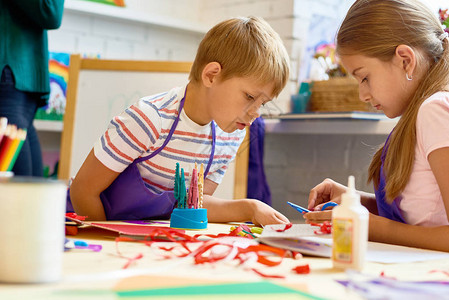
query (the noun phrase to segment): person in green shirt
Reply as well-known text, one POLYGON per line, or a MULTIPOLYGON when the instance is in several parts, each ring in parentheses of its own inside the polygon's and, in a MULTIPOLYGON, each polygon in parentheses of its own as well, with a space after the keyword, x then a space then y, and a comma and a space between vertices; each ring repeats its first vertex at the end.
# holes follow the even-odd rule
POLYGON ((64 6, 64 0, 0 0, 0 70, 1 74, 0 85, 0 117, 8 117, 8 123, 27 130, 27 138, 12 170, 15 175, 30 176, 42 176, 43 172, 41 151, 38 137, 33 124, 34 116, 38 107, 45 105, 50 93, 48 62, 48 52, 47 29, 57 29, 61 24, 64 6))

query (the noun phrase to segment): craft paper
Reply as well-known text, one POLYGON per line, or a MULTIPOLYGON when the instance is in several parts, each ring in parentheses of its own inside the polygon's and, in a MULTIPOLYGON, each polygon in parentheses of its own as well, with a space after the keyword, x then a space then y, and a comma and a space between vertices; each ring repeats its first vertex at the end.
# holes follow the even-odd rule
POLYGON ((349 280, 338 280, 339 283, 359 294, 365 299, 383 299, 400 300, 405 299, 410 300, 433 299, 437 299, 441 300, 445 299, 449 299, 449 282, 445 281, 401 281, 389 278, 381 277, 375 277, 364 274, 353 272, 347 272, 349 280))
POLYGON ((258 295, 256 299, 261 299, 258 297, 267 297, 267 299, 272 299, 277 296, 283 299, 291 299, 285 296, 294 295, 293 299, 324 299, 306 293, 289 288, 267 281, 261 282, 237 283, 207 285, 199 285, 175 287, 154 289, 122 291, 117 292, 117 295, 121 298, 160 296, 176 296, 182 298, 195 295, 198 296, 208 296, 212 299, 218 299, 215 297, 222 297, 227 294, 226 299, 232 299, 245 297, 246 300, 250 296, 258 295))
POLYGON ((156 229, 169 230, 183 234, 185 233, 185 230, 169 228, 169 227, 138 224, 127 224, 104 222, 106 223, 92 222, 88 222, 69 217, 66 214, 66 219, 75 223, 79 225, 88 225, 97 228, 99 228, 120 234, 121 236, 136 237, 144 237, 149 235, 153 233, 156 229))
MULTIPOLYGON (((332 234, 322 235, 318 235, 313 232, 318 231, 318 227, 307 224, 295 224, 290 228, 281 232, 275 231, 285 227, 285 225, 266 225, 258 241, 273 246, 300 252, 307 255, 326 257, 331 257, 332 241, 332 234)), ((423 261, 449 258, 449 253, 394 245, 381 243, 369 242, 368 249, 366 257, 367 261, 382 263, 402 263, 423 261)))

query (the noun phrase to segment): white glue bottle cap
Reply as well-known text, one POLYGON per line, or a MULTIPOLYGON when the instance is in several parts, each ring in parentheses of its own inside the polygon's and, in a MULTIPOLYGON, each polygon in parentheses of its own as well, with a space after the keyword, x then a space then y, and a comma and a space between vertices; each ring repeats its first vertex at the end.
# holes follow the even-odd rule
POLYGON ((354 176, 350 175, 348 179, 348 187, 347 191, 343 194, 342 195, 342 205, 352 205, 358 203, 356 202, 360 203, 360 195, 356 192, 355 185, 355 180, 354 176))

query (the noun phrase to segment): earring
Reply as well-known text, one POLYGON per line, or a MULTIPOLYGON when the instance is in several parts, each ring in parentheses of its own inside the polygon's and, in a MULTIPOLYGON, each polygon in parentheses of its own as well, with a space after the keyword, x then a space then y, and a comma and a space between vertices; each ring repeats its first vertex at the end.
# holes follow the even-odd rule
POLYGON ((412 79, 412 76, 409 77, 408 73, 404 74, 406 75, 406 79, 409 81, 413 80, 412 79))

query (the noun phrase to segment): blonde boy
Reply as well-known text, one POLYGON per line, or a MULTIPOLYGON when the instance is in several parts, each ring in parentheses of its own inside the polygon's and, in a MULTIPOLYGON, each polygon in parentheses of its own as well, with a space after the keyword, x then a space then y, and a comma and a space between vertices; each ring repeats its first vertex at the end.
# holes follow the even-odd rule
POLYGON ((230 19, 216 25, 206 35, 200 44, 192 67, 187 86, 175 88, 165 93, 142 98, 112 120, 110 126, 91 151, 75 178, 70 189, 71 202, 75 212, 95 220, 116 219, 168 218, 176 203, 173 196, 173 182, 174 168, 177 162, 186 170, 190 170, 195 162, 199 164, 204 163, 207 167, 204 184, 204 207, 208 209, 209 222, 250 221, 256 224, 287 223, 288 219, 269 206, 255 199, 244 199, 228 200, 216 198, 213 194, 221 180, 228 164, 235 156, 245 134, 245 129, 258 115, 258 109, 278 95, 287 82, 289 74, 289 59, 280 37, 264 20, 255 17, 230 19))

